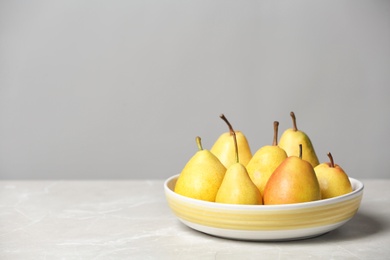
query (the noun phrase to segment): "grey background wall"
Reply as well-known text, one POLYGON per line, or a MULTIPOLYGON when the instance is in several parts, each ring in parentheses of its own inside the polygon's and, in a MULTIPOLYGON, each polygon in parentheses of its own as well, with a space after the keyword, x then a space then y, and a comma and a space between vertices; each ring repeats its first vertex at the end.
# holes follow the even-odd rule
POLYGON ((0 1, 0 179, 63 179, 154 178, 163 179, 180 172, 185 163, 196 151, 195 136, 201 135, 205 149, 209 149, 220 134, 228 130, 219 116, 223 112, 236 129, 245 132, 253 151, 272 142, 272 121, 280 121, 280 132, 291 126, 290 111, 294 111, 298 119, 298 127, 309 134, 321 161, 327 160, 326 153, 331 151, 336 161, 354 178, 390 178, 388 163, 390 140, 390 1, 225 1, 170 1, 166 0, 114 1, 0 1))

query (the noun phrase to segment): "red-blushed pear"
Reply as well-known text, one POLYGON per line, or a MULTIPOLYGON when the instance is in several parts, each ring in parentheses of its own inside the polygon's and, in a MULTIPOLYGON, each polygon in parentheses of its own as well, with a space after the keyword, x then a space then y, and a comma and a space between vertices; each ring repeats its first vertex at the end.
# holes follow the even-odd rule
POLYGON ((249 175, 251 179, 258 188, 263 196, 265 186, 268 180, 274 171, 287 157, 286 152, 278 146, 277 136, 278 138, 278 130, 279 122, 274 120, 274 134, 273 141, 272 145, 266 145, 262 147, 254 154, 252 158, 249 162, 246 167, 249 175))
POLYGON ((291 112, 290 115, 292 119, 293 123, 293 128, 290 128, 284 131, 280 138, 279 147, 285 150, 288 156, 298 156, 300 152, 299 149, 299 144, 302 144, 304 153, 303 154, 302 159, 310 162, 313 167, 317 166, 319 163, 319 161, 311 141, 307 134, 297 128, 296 118, 294 112, 291 112))
POLYGON ((244 165, 239 162, 238 147, 235 133, 233 131, 233 135, 235 147, 235 157, 236 162, 231 165, 227 170, 221 185, 216 196, 215 202, 220 203, 235 204, 258 205, 262 204, 262 199, 261 194, 256 185, 252 182, 244 165))
POLYGON ((300 152, 299 157, 295 156, 291 156, 287 158, 277 167, 265 186, 263 198, 264 205, 300 203, 313 201, 321 199, 321 193, 319 184, 316 175, 312 166, 310 163, 302 159, 302 145, 299 145, 300 152))
POLYGON ((216 156, 211 153, 210 151, 203 149, 200 136, 195 138, 198 146, 198 150, 190 159, 186 164, 179 176, 174 189, 175 192, 184 196, 196 199, 214 202, 216 195, 221 184, 226 171, 226 169, 216 156))
POLYGON ((320 164, 314 168, 318 180, 320 185, 322 199, 325 199, 335 197, 349 193, 353 190, 351 183, 347 174, 339 165, 335 164, 332 156, 330 152, 327 154, 331 162, 325 162, 320 164))
POLYGON ((224 166, 227 168, 234 163, 236 163, 235 154, 235 145, 233 139, 233 133, 235 133, 237 141, 238 148, 238 152, 240 159, 240 163, 246 166, 249 161, 252 157, 251 149, 246 137, 242 132, 237 130, 235 131, 230 123, 225 116, 221 113, 220 118, 224 120, 227 125, 228 125, 229 131, 222 134, 219 137, 215 142, 210 150, 213 154, 217 156, 224 166))

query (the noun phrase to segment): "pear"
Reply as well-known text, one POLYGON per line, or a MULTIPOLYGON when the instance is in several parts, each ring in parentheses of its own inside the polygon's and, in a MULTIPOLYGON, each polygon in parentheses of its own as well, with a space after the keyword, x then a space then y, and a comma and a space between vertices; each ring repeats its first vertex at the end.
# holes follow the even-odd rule
POLYGON ((177 193, 187 197, 207 201, 214 202, 217 193, 225 175, 226 169, 216 156, 211 153, 210 151, 203 149, 200 136, 195 138, 198 146, 198 150, 190 159, 182 170, 176 183, 174 191, 177 193))
POLYGON ((291 112, 290 115, 292 118, 293 124, 293 128, 290 128, 284 131, 281 137, 280 136, 279 147, 285 150, 288 156, 299 156, 299 144, 302 144, 304 153, 303 154, 302 159, 307 161, 315 168, 319 163, 319 161, 311 141, 307 134, 297 128, 296 119, 294 112, 291 112))
POLYGON ((249 162, 246 167, 249 175, 251 179, 258 188, 263 196, 265 186, 268 180, 276 168, 287 158, 287 154, 283 149, 278 146, 278 130, 279 122, 274 120, 274 134, 273 141, 272 145, 266 145, 257 150, 249 162))
POLYGON ((278 204, 286 204, 306 202, 313 201, 321 199, 321 193, 319 184, 314 169, 310 163, 302 159, 302 145, 299 145, 300 154, 299 157, 295 156, 290 156, 283 161, 275 170, 269 179, 264 190, 263 201, 265 205, 278 204))
POLYGON ((327 153, 328 156, 331 162, 325 162, 320 164, 314 168, 318 180, 320 185, 322 199, 325 199, 335 197, 346 194, 352 192, 352 186, 349 179, 348 175, 346 173, 339 165, 335 164, 331 153, 327 153))
POLYGON ((210 150, 213 154, 217 156, 222 163, 227 168, 232 164, 236 162, 235 159, 235 148, 234 141, 232 137, 234 132, 237 140, 238 147, 238 151, 240 159, 240 163, 246 166, 249 161, 252 157, 252 153, 247 139, 245 135, 240 131, 234 131, 232 126, 225 116, 221 113, 220 118, 223 119, 229 128, 229 132, 226 132, 220 135, 218 139, 215 142, 210 150))
POLYGON ((231 165, 227 170, 221 185, 218 191, 215 201, 219 203, 238 204, 242 204, 257 205, 262 204, 262 199, 261 194, 256 185, 252 182, 244 165, 239 162, 238 148, 235 131, 233 135, 235 147, 235 154, 236 162, 231 165))

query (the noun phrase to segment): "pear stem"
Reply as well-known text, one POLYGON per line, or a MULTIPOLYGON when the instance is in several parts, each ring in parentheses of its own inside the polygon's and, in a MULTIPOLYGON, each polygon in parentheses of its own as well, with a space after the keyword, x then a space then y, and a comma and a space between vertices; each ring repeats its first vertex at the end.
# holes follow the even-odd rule
POLYGON ((225 114, 221 114, 220 116, 221 120, 222 118, 228 126, 229 128, 230 134, 233 135, 234 131, 232 126, 225 116, 223 115, 225 114))
POLYGON ((233 136, 235 148, 236 162, 239 163, 238 147, 236 135, 235 131, 233 131, 233 136))
POLYGON ((196 141, 199 151, 203 150, 202 143, 201 144, 201 139, 198 135, 196 138, 196 141))
POLYGON ((279 123, 278 121, 274 121, 273 126, 274 124, 274 134, 273 141, 272 145, 275 146, 279 145, 278 144, 278 129, 279 123))
POLYGON ((221 120, 222 118, 228 126, 229 128, 230 134, 233 135, 234 142, 236 155, 236 162, 239 163, 238 146, 237 141, 236 134, 232 126, 225 116, 223 115, 225 114, 221 114, 220 116, 221 120))
POLYGON ((299 158, 302 159, 303 152, 302 145, 303 144, 299 144, 299 158))
POLYGON ((290 112, 290 116, 292 117, 293 125, 293 130, 296 131, 298 130, 297 126, 296 119, 294 112, 290 112))
POLYGON ((333 157, 329 151, 327 154, 330 160, 330 165, 333 169, 335 166, 334 162, 333 157))

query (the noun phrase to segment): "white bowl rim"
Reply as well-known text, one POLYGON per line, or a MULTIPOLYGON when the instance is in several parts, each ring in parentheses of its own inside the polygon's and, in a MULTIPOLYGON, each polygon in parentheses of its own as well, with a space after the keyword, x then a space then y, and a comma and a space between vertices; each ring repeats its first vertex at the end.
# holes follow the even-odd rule
POLYGON ((223 209, 230 210, 281 210, 296 209, 309 208, 319 206, 327 205, 340 202, 345 201, 358 196, 362 193, 364 188, 364 184, 360 181, 354 178, 349 177, 351 183, 353 188, 353 191, 347 194, 332 198, 318 200, 316 201, 288 204, 272 205, 252 205, 232 204, 228 204, 213 202, 206 201, 195 199, 178 194, 168 187, 168 184, 175 179, 179 177, 179 174, 172 176, 165 180, 164 185, 164 189, 166 193, 188 203, 202 205, 206 207, 223 209))

